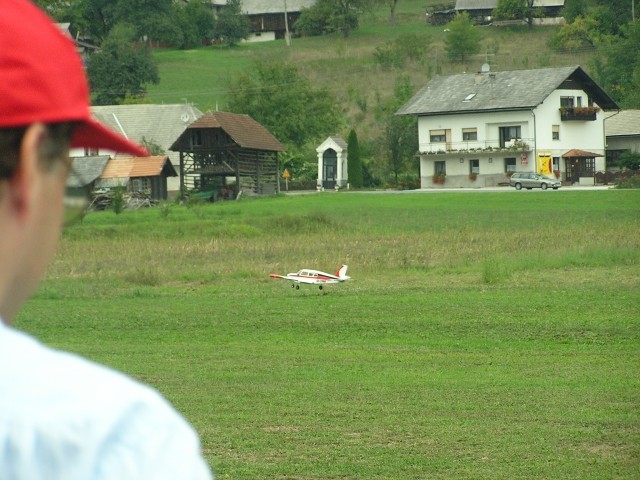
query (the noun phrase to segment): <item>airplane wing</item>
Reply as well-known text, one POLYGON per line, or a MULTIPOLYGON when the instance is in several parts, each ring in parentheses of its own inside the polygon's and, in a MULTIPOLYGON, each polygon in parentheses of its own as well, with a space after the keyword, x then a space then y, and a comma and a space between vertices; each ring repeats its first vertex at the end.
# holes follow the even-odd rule
POLYGON ((299 276, 286 275, 270 274, 269 277, 272 278, 288 280, 296 283, 300 283, 318 285, 333 283, 337 283, 337 280, 329 280, 299 276))

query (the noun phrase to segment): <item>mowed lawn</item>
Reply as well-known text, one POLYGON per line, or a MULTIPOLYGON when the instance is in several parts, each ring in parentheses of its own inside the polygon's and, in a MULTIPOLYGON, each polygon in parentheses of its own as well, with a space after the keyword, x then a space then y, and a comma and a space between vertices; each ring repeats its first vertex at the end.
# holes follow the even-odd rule
POLYGON ((478 192, 426 194, 333 193, 187 206, 170 205, 116 215, 110 212, 88 214, 83 223, 65 230, 58 253, 42 285, 15 323, 53 346, 71 350, 124 371, 162 391, 195 426, 201 436, 205 453, 219 479, 552 479, 640 478, 640 191, 566 191, 551 192, 478 192), (287 273, 305 267, 333 271, 343 262, 349 265, 350 282, 321 290, 309 285, 295 291, 286 282, 267 278, 269 273, 287 273))

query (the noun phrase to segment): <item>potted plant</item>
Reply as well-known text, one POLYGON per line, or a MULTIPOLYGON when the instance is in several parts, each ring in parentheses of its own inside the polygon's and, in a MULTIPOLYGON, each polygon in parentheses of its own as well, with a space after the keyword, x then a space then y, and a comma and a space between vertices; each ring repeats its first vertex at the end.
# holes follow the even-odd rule
POLYGON ((470 181, 475 181, 477 178, 477 174, 473 173, 470 173, 468 177, 470 181))
POLYGON ((433 175, 432 180, 434 184, 443 184, 445 183, 446 175, 445 173, 437 173, 433 175))
POLYGON ((561 173, 560 170, 554 170, 554 174, 557 179, 559 179, 561 177, 561 173))

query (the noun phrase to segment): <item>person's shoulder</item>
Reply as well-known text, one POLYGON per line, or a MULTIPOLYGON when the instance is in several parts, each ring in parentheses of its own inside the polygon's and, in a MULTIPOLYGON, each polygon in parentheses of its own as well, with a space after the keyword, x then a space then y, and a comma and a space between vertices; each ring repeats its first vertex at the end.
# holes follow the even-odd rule
POLYGON ((155 390, 121 373, 73 354, 53 349, 18 331, 0 327, 0 397, 0 479, 3 461, 12 462, 20 469, 40 464, 43 453, 60 468, 58 476, 54 475, 48 478, 83 478, 82 468, 97 468, 114 474, 104 478, 180 478, 180 469, 193 469, 197 474, 181 478, 209 478, 208 470, 201 456, 198 436, 193 429, 173 407, 155 390), (3 458, 2 452, 10 446, 14 454, 11 459, 3 458), (41 445, 37 451, 33 449, 34 445, 41 445))
POLYGON ((26 399, 32 398, 39 403, 48 398, 52 408, 58 403, 70 404, 75 402, 82 403, 87 400, 98 409, 102 403, 108 403, 112 406, 135 399, 151 402, 163 402, 162 397, 153 389, 136 381, 124 374, 75 354, 54 349, 43 344, 26 334, 6 327, 0 336, 0 345, 3 357, 10 361, 0 363, 0 382, 6 383, 10 382, 13 395, 26 399))

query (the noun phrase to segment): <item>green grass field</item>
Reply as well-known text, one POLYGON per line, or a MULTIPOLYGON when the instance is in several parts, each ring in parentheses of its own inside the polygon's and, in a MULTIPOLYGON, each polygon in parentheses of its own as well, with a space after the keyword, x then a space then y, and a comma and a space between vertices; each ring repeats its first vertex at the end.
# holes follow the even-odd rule
POLYGON ((640 191, 589 191, 408 194, 338 193, 253 199, 188 207, 175 205, 123 213, 95 212, 64 232, 59 251, 41 287, 16 320, 17 325, 51 345, 76 352, 119 369, 160 389, 193 424, 201 435, 205 454, 220 479, 540 479, 640 478, 640 191), (332 271, 344 261, 353 280, 343 285, 292 289, 287 282, 269 279, 268 273, 285 273, 306 267, 332 271))

